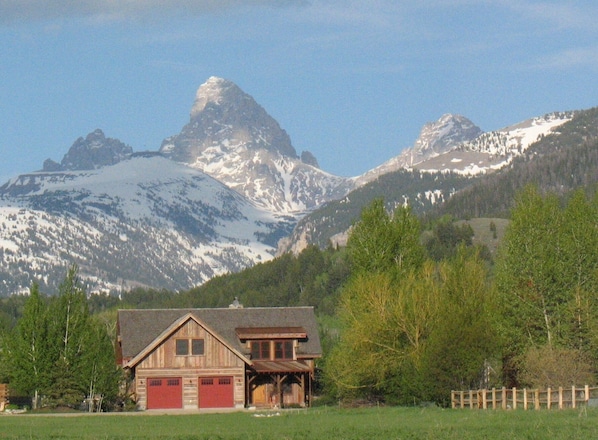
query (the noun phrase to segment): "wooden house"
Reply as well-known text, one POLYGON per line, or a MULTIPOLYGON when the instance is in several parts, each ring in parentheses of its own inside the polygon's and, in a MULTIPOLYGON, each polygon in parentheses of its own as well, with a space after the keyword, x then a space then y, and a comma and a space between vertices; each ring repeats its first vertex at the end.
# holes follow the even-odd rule
POLYGON ((243 308, 235 303, 232 307, 213 309, 185 309, 119 310, 117 326, 117 360, 131 375, 138 408, 143 409, 179 408, 183 409, 306 406, 310 406, 314 373, 314 360, 321 356, 321 347, 313 307, 255 308, 243 308))

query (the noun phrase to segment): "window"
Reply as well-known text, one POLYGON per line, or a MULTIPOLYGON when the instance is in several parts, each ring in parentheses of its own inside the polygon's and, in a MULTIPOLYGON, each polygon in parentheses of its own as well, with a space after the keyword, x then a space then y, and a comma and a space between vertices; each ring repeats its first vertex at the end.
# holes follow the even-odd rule
POLYGON ((176 342, 176 355, 180 356, 187 355, 188 355, 189 351, 189 343, 187 339, 177 339, 176 342))
POLYGON ((204 353, 204 340, 202 339, 192 339, 191 342, 191 354, 194 355, 203 355, 204 353))
POLYGON ((274 353, 275 354, 274 359, 293 359, 293 342, 288 340, 286 341, 274 341, 275 348, 274 353))
POLYGON ((270 341, 251 341, 251 355, 252 359, 270 359, 270 341))
POLYGON ((195 356, 204 354, 204 339, 176 339, 176 355, 181 356, 189 355, 190 354, 195 356))
POLYGON ((252 341, 250 345, 251 349, 251 355, 252 359, 260 360, 261 359, 293 359, 294 350, 293 349, 293 340, 283 340, 281 341, 252 341), (270 357, 272 353, 274 357, 270 357))

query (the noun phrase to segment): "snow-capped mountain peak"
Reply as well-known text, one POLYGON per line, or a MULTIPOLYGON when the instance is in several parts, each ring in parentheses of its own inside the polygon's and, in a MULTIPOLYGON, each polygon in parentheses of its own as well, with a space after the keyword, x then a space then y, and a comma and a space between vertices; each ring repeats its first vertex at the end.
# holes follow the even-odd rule
POLYGON ((251 97, 230 81, 216 77, 212 77, 199 87, 190 114, 190 121, 179 134, 164 140, 160 150, 166 156, 194 167, 217 179, 262 207, 275 212, 295 215, 314 208, 327 201, 344 195, 352 186, 352 182, 348 179, 331 175, 318 169, 316 159, 310 152, 304 152, 299 157, 286 131, 251 97))
POLYGON ((355 181, 358 186, 371 181, 384 174, 401 169, 414 167, 425 160, 442 155, 461 143, 474 139, 482 133, 481 129, 468 119, 460 115, 448 113, 441 116, 437 121, 426 123, 422 128, 419 136, 412 147, 405 149, 402 153, 360 176, 356 177, 355 181))
POLYGON ((482 133, 481 129, 475 125, 468 119, 460 115, 446 113, 438 121, 426 123, 423 127, 417 140, 412 148, 412 163, 427 157, 434 156, 444 153, 458 143, 475 138, 482 133))
POLYGON ((197 89, 195 100, 190 113, 190 118, 193 119, 201 113, 209 103, 220 105, 225 98, 226 100, 226 94, 242 94, 242 91, 232 82, 222 78, 212 76, 203 84, 197 89))

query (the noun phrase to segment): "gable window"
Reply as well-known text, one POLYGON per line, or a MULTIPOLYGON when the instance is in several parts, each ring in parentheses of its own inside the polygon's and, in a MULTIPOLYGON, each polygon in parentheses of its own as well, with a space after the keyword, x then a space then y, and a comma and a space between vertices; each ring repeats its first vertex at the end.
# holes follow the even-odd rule
POLYGON ((191 355, 195 356, 204 354, 204 339, 176 339, 176 356, 182 356, 191 355))
POLYGON ((188 355, 189 351, 189 343, 187 339, 177 339, 176 342, 176 355, 179 356, 188 355))
POLYGON ((204 340, 202 339, 192 339, 191 342, 191 354, 194 355, 203 355, 204 353, 204 340))

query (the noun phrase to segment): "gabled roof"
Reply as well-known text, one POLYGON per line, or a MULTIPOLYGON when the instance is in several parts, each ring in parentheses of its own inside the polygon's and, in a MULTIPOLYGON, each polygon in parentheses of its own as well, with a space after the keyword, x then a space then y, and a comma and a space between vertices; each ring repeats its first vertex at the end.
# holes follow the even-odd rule
POLYGON ((191 313, 187 313, 175 321, 148 345, 131 359, 125 363, 124 367, 133 367, 165 340, 190 320, 194 321, 199 325, 203 327, 211 334, 238 356, 246 361, 247 363, 252 364, 251 359, 243 359, 245 358, 244 354, 239 352, 235 347, 231 347, 227 342, 223 340, 213 331, 207 326, 201 322, 191 313))
POLYGON ((125 360, 132 360, 147 350, 149 346, 153 347, 191 317, 227 345, 230 349, 246 356, 249 352, 246 345, 242 343, 237 333, 237 329, 294 328, 303 328, 306 333, 306 338, 298 340, 297 356, 302 358, 311 357, 319 357, 322 353, 316 320, 313 307, 279 307, 277 308, 226 308, 204 309, 127 309, 118 311, 118 318, 119 338, 122 348, 122 355, 125 360))

